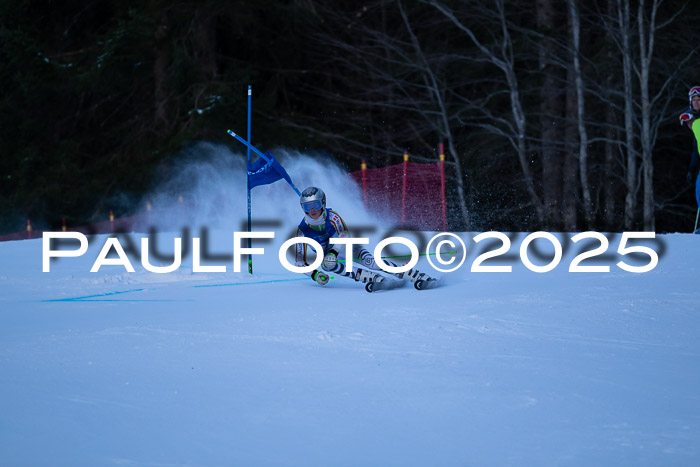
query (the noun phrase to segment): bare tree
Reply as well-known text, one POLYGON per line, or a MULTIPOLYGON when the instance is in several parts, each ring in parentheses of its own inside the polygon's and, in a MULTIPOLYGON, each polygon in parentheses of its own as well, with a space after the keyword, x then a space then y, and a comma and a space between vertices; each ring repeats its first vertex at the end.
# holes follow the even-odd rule
POLYGON ((458 180, 457 187, 461 213, 466 229, 470 229, 469 213, 467 207, 464 185, 464 177, 460 157, 456 149, 455 138, 451 129, 448 106, 446 104, 440 81, 423 51, 421 45, 412 28, 411 23, 402 2, 398 0, 398 5, 404 25, 410 37, 410 41, 417 58, 425 88, 433 107, 437 109, 435 117, 431 120, 438 130, 440 135, 447 143, 449 153, 451 157, 458 180))
MULTIPOLYGON (((605 226, 609 229, 616 225, 616 181, 613 176, 616 172, 616 153, 619 146, 616 141, 615 134, 615 107, 611 104, 615 78, 615 74, 611 67, 604 76, 603 85, 605 91, 601 98, 609 103, 605 108, 604 119, 604 168, 603 172, 604 218, 605 226)), ((612 45, 614 41, 610 28, 605 28, 605 57, 608 63, 614 63, 616 58, 612 45)), ((616 7, 612 1, 606 1, 606 17, 615 18, 616 7)))
POLYGON ((629 229, 654 227, 653 155, 658 131, 666 115, 671 82, 678 71, 670 72, 653 53, 659 42, 671 38, 660 30, 675 20, 672 7, 659 10, 663 0, 634 0, 602 0, 592 4, 575 0, 559 4, 551 0, 509 3, 499 0, 488 4, 442 0, 377 0, 354 12, 326 13, 330 26, 319 38, 339 52, 329 60, 339 69, 328 74, 334 85, 317 91, 319 95, 343 107, 343 125, 358 132, 336 135, 336 141, 349 142, 360 151, 376 151, 400 155, 410 143, 432 148, 438 139, 445 142, 464 225, 469 224, 469 217, 485 218, 473 210, 470 197, 477 194, 469 180, 514 176, 521 196, 501 211, 509 213, 531 209, 537 220, 527 220, 529 226, 577 228, 579 213, 588 229, 603 219, 608 227, 629 229), (508 166, 508 174, 485 173, 500 164, 508 166), (360 129, 371 121, 370 138, 363 139, 360 129), (490 154, 487 168, 478 152, 490 154), (559 27, 566 14, 568 31, 559 27), (624 216, 619 216, 615 206, 624 206, 624 216), (372 86, 357 85, 358 77, 372 86), (349 109, 361 115, 348 118, 349 109), (464 148, 475 142, 481 146, 464 148), (596 7, 606 5, 602 13, 596 7))
MULTIPOLYGON (((464 107, 448 103, 448 97, 454 97, 456 84, 449 81, 445 71, 448 61, 442 52, 436 56, 427 51, 415 28, 416 22, 412 20, 402 0, 389 2, 394 9, 394 17, 400 20, 390 32, 383 20, 373 13, 386 11, 387 1, 365 6, 352 15, 318 6, 327 28, 316 35, 318 40, 338 51, 330 60, 333 68, 342 71, 333 76, 349 88, 350 92, 330 92, 321 88, 315 91, 336 105, 349 109, 368 109, 367 114, 357 119, 348 118, 347 114, 340 115, 346 126, 367 126, 367 118, 382 120, 381 124, 373 125, 370 142, 350 137, 342 140, 358 149, 360 153, 369 151, 397 155, 403 154, 405 141, 418 141, 425 147, 434 151, 439 141, 444 142, 455 185, 462 227, 470 229, 470 219, 466 190, 467 180, 454 129, 464 107), (337 34, 338 25, 343 25, 355 36, 363 39, 359 42, 350 42, 337 34), (372 86, 355 87, 356 73, 362 75, 363 80, 371 82, 372 86)), ((419 161, 420 155, 414 155, 419 161)))
POLYGON ((543 81, 539 91, 540 109, 539 130, 541 135, 539 144, 542 169, 542 198, 547 228, 557 228, 561 226, 564 203, 563 194, 566 189, 563 182, 564 154, 563 147, 560 143, 564 136, 563 132, 564 110, 567 100, 562 98, 565 88, 565 79, 561 76, 564 72, 557 58, 559 45, 553 33, 561 23, 562 15, 560 3, 553 0, 536 0, 536 20, 538 32, 537 40, 538 50, 538 71, 543 81))
POLYGON ((624 101, 624 115, 626 142, 625 147, 627 156, 626 175, 625 220, 624 225, 625 229, 632 229, 635 217, 638 185, 637 164, 638 153, 635 148, 634 131, 633 84, 632 55, 631 40, 632 32, 630 22, 630 0, 615 0, 617 8, 617 21, 620 52, 623 60, 623 69, 624 85, 623 89, 624 101))
POLYGON ((478 38, 470 26, 457 17, 452 9, 441 3, 434 0, 428 0, 429 4, 433 6, 439 11, 453 24, 467 36, 488 61, 502 71, 507 82, 512 116, 512 121, 506 122, 507 133, 491 125, 486 125, 487 128, 502 136, 506 137, 516 151, 525 184, 531 203, 535 209, 539 224, 542 225, 545 221, 545 216, 543 203, 537 192, 535 180, 530 169, 530 159, 528 155, 527 138, 527 118, 521 101, 519 81, 516 72, 515 57, 513 51, 513 45, 505 14, 504 0, 495 0, 496 14, 498 20, 499 34, 495 46, 488 47, 478 38))
MULTIPOLYGON (((639 46, 639 62, 637 74, 640 85, 641 101, 641 140, 644 187, 643 204, 643 221, 645 230, 655 230, 655 213, 653 177, 654 169, 652 154, 661 120, 657 115, 663 115, 668 102, 665 98, 670 84, 675 78, 677 72, 668 74, 666 81, 661 83, 656 94, 652 96, 650 88, 650 76, 652 69, 657 33, 666 26, 672 23, 683 11, 678 11, 662 24, 657 24, 657 18, 658 10, 663 0, 651 0, 651 10, 647 17, 647 9, 645 0, 639 0, 637 17, 639 46), (656 118, 652 118, 653 113, 657 114, 656 118), (659 102, 664 102, 660 107, 659 102)), ((691 57, 687 56, 681 65, 691 57)))

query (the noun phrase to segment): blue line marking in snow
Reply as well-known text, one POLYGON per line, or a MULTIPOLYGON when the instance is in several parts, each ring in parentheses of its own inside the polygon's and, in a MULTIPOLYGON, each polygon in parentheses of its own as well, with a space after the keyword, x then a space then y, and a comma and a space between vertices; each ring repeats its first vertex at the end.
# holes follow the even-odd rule
POLYGON ((181 300, 169 299, 57 299, 51 300, 42 300, 42 302, 60 302, 64 301, 83 302, 173 302, 194 301, 194 299, 185 299, 181 300))
MULTIPOLYGON (((83 302, 108 301, 113 302, 117 301, 142 302, 165 302, 188 301, 194 301, 191 299, 178 300, 164 299, 124 299, 102 298, 123 294, 135 292, 140 292, 147 289, 140 288, 122 291, 118 291, 92 295, 58 299, 52 299, 38 300, 41 302, 83 302)), ((194 285, 193 288, 222 287, 229 286, 261 284, 287 282, 305 280, 306 277, 297 278, 279 279, 250 282, 241 282, 217 284, 194 285)))
POLYGON ((196 285, 192 286, 196 288, 217 287, 231 286, 244 285, 249 285, 270 283, 289 282, 294 281, 298 281, 307 279, 307 276, 302 278, 279 279, 273 280, 269 280, 250 282, 241 282, 218 284, 214 284, 196 285))
POLYGON ((59 299, 55 299, 39 300, 42 302, 50 302, 73 301, 97 301, 95 300, 89 300, 101 297, 105 297, 127 293, 144 291, 146 289, 133 289, 131 290, 110 292, 101 294, 99 294, 69 298, 59 299))

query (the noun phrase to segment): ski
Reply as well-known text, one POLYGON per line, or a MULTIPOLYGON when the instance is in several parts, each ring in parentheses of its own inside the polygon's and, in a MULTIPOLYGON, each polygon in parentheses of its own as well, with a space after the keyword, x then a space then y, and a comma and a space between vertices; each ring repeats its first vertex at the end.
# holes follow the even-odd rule
POLYGON ((414 282, 414 286, 416 290, 426 290, 435 288, 439 286, 439 279, 429 278, 425 279, 418 280, 414 282))
POLYGON ((365 285, 365 290, 370 293, 381 290, 389 290, 403 287, 405 284, 405 282, 401 280, 394 280, 386 278, 384 280, 376 282, 374 281, 367 282, 365 285))

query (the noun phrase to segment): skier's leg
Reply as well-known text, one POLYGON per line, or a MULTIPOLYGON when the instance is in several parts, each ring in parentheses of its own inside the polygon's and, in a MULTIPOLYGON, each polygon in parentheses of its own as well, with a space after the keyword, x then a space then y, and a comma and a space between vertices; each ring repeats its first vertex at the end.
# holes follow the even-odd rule
MULTIPOLYGON (((381 271, 387 274, 389 274, 399 279, 405 279, 414 282, 417 280, 430 278, 425 273, 421 273, 418 269, 412 268, 407 271, 400 273, 389 273, 382 270, 380 266, 376 263, 375 259, 371 253, 364 248, 360 247, 359 251, 357 252, 356 259, 360 261, 365 268, 377 271, 381 271)), ((383 260, 388 265, 394 267, 399 267, 399 265, 389 260, 383 260)))
POLYGON ((354 272, 348 272, 346 269, 344 260, 344 256, 342 253, 338 256, 338 260, 333 267, 327 267, 326 264, 322 264, 322 269, 327 272, 336 274, 343 277, 349 277, 353 279, 355 278, 354 272))
POLYGON ((383 276, 373 272, 369 269, 381 270, 376 264, 370 253, 364 250, 364 254, 360 252, 358 258, 362 258, 361 267, 354 267, 352 272, 348 271, 347 265, 349 260, 345 258, 344 252, 341 252, 338 256, 334 266, 329 268, 325 263, 322 267, 325 271, 344 277, 350 278, 356 281, 360 281, 364 283, 371 282, 377 282, 383 280, 383 276))
MULTIPOLYGON (((356 281, 361 281, 364 283, 372 281, 381 280, 381 276, 378 275, 371 272, 366 268, 353 267, 353 271, 349 271, 347 265, 349 261, 345 257, 344 251, 338 255, 335 265, 329 269, 325 264, 321 267, 326 271, 343 277, 347 277, 356 281)), ((373 257, 370 262, 374 264, 373 257)))
POLYGON ((698 211, 696 215, 696 219, 695 224, 694 231, 698 231, 698 220, 700 217, 700 172, 696 178, 696 201, 698 205, 698 211))
POLYGON ((381 271, 370 253, 363 249, 362 251, 353 249, 353 258, 360 262, 359 267, 353 265, 352 272, 348 271, 350 262, 345 256, 344 251, 338 255, 338 259, 333 267, 322 266, 324 270, 331 272, 340 276, 351 278, 356 281, 360 281, 364 283, 371 282, 378 282, 385 278, 381 275, 373 272, 372 270, 381 271))

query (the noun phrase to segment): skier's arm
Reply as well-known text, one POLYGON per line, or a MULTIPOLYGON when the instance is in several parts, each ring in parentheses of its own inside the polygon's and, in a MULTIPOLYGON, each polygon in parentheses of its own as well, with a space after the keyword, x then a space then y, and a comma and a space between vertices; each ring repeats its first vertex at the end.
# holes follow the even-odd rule
POLYGON ((343 238, 351 236, 349 231, 344 221, 340 215, 336 212, 332 210, 329 210, 328 213, 330 217, 330 221, 335 229, 335 233, 331 237, 343 238))

